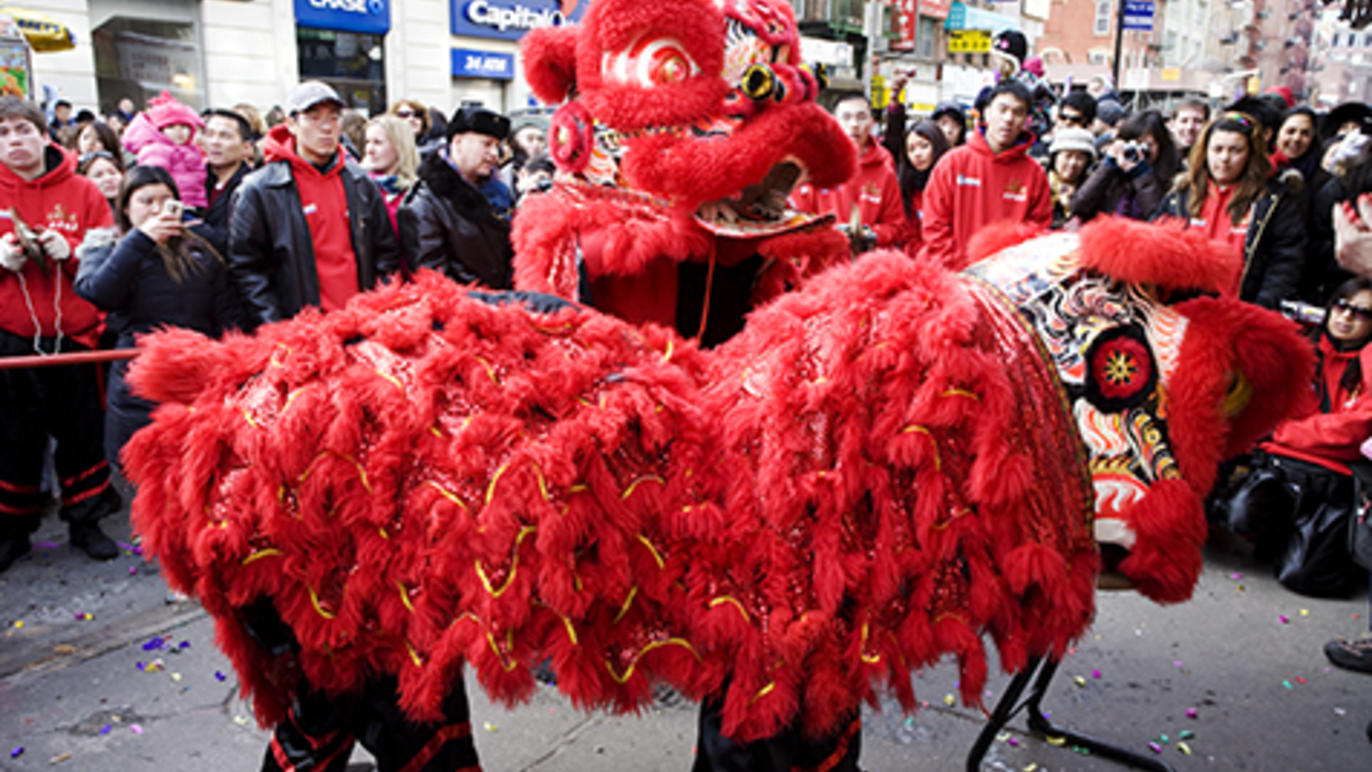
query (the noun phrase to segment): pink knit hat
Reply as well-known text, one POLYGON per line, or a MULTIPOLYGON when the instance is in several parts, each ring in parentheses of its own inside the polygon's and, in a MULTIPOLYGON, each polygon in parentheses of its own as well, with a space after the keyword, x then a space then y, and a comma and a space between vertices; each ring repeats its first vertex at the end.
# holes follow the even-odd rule
POLYGON ((179 124, 186 124, 194 129, 203 128, 203 121, 193 109, 177 100, 166 91, 162 91, 160 95, 149 100, 147 114, 153 125, 160 130, 168 126, 179 124))

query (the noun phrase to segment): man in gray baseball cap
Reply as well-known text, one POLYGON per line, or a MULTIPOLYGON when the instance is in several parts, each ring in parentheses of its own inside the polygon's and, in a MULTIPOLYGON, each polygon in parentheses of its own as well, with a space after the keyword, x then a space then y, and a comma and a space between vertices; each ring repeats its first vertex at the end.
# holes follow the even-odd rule
POLYGON ((379 190, 361 167, 349 161, 340 147, 343 101, 331 86, 313 79, 296 85, 286 102, 287 121, 273 128, 263 142, 264 166, 244 179, 233 198, 228 263, 250 326, 291 317, 307 306, 320 306, 326 311, 341 308, 351 296, 374 287, 382 277, 401 268, 400 250, 379 190))

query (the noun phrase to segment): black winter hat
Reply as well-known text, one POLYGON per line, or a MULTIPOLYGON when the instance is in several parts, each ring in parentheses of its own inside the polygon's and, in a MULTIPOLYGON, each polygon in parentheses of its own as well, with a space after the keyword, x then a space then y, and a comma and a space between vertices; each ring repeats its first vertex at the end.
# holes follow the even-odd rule
POLYGON ((477 105, 468 105, 459 108, 454 112, 447 126, 446 139, 450 141, 456 134, 471 132, 491 136, 502 141, 508 137, 511 123, 508 117, 477 105))
POLYGON ((1022 33, 1016 30, 1004 30, 996 35, 992 43, 991 53, 1012 60, 1017 70, 1021 68, 1028 51, 1027 39, 1022 33))

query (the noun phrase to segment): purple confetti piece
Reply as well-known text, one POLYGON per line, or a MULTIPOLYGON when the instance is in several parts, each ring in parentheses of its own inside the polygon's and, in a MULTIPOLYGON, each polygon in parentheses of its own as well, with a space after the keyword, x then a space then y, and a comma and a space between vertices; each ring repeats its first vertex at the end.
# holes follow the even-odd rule
POLYGON ((23 754, 25 749, 23 746, 15 746, 10 752, 10 758, 16 758, 23 754))
POLYGON ((1019 743, 1018 739, 1014 737, 1010 737, 1007 741, 1011 747, 1018 747, 1019 743))
POLYGON ((1191 719, 1195 719, 1198 718, 1198 710, 1193 707, 1188 707, 1185 711, 1185 716, 1191 719))
POLYGON ((191 647, 190 641, 182 640, 178 645, 178 649, 186 649, 191 647))
POLYGON ((218 670, 214 671, 214 676, 217 681, 222 682, 226 680, 225 674, 218 670))
POLYGON ((1094 679, 1102 679, 1102 671, 1098 669, 1093 669, 1091 674, 1094 679))
POLYGON ((141 661, 135 663, 136 669, 140 671, 144 671, 146 667, 145 663, 141 661))
POLYGON ((85 617, 85 612, 76 612, 74 615, 75 620, 79 621, 83 621, 85 617))
POLYGON ((136 546, 130 543, 125 542, 121 541, 116 541, 117 545, 123 550, 132 551, 136 549, 136 546))
POLYGON ((134 723, 129 726, 131 732, 132 732, 136 735, 142 735, 144 731, 140 724, 134 723))
POLYGON ((33 543, 33 546, 43 549, 55 549, 61 546, 59 543, 51 541, 40 541, 33 543))
POLYGON ((134 555, 141 556, 143 553, 141 546, 134 546, 131 551, 134 555))
POLYGON ((1172 662, 1173 666, 1177 668, 1181 668, 1183 665, 1183 661, 1181 660, 1176 660, 1172 662))
POLYGON ((112 730, 112 725, 107 724, 102 727, 99 733, 102 736, 110 734, 112 730))
POLYGON ((155 636, 147 642, 142 647, 144 651, 153 651, 162 649, 165 642, 161 636, 155 636))
POLYGON ((1163 749, 1157 742, 1150 741, 1147 746, 1156 754, 1161 754, 1163 749))
POLYGON ((1285 615, 1279 615, 1278 617, 1280 624, 1289 624, 1289 618, 1285 615))
POLYGON ((135 565, 130 567, 128 572, 131 576, 137 574, 137 566, 135 565))

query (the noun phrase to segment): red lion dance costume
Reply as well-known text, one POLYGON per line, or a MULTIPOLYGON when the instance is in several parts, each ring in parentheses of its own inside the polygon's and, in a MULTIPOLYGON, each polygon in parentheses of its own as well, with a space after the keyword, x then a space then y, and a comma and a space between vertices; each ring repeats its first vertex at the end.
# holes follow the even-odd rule
MULTIPOLYGON (((553 192, 527 202, 517 219, 517 280, 527 288, 586 298, 640 324, 544 296, 484 295, 431 275, 366 294, 327 316, 316 311, 217 343, 180 330, 146 337, 130 380, 161 407, 125 452, 138 492, 132 517, 173 586, 201 599, 263 722, 312 740, 299 706, 344 698, 379 704, 404 752, 377 755, 384 768, 435 769, 458 765, 441 750, 462 729, 461 667, 471 666, 489 695, 513 703, 533 690, 532 667, 551 659, 559 688, 581 707, 634 711, 659 680, 715 706, 718 737, 744 743, 787 732, 853 758, 857 708, 887 689, 913 710, 909 672, 956 653, 964 700, 979 705, 990 637, 1007 672, 1036 656, 1059 654, 1090 625, 1097 575, 1116 569, 1156 601, 1186 600, 1199 574, 1205 527, 1200 505, 1220 459, 1252 444, 1306 395, 1311 349, 1283 319, 1226 295, 1238 265, 1194 236, 1121 220, 1039 238, 1011 229, 986 233, 970 252, 982 260, 958 275, 888 251, 812 276, 847 248, 835 231, 775 207, 776 197, 821 161, 851 172, 852 146, 813 102, 815 79, 796 65, 796 26, 788 6, 769 0, 657 4, 596 0, 583 26, 542 30, 529 36, 530 81, 546 100, 572 97, 555 118, 551 146, 562 168, 553 192), (741 322, 728 317, 799 284, 741 322)), ((327 736, 316 767, 345 762, 351 737, 327 736)), ((274 741, 278 767, 291 755, 274 741)))

